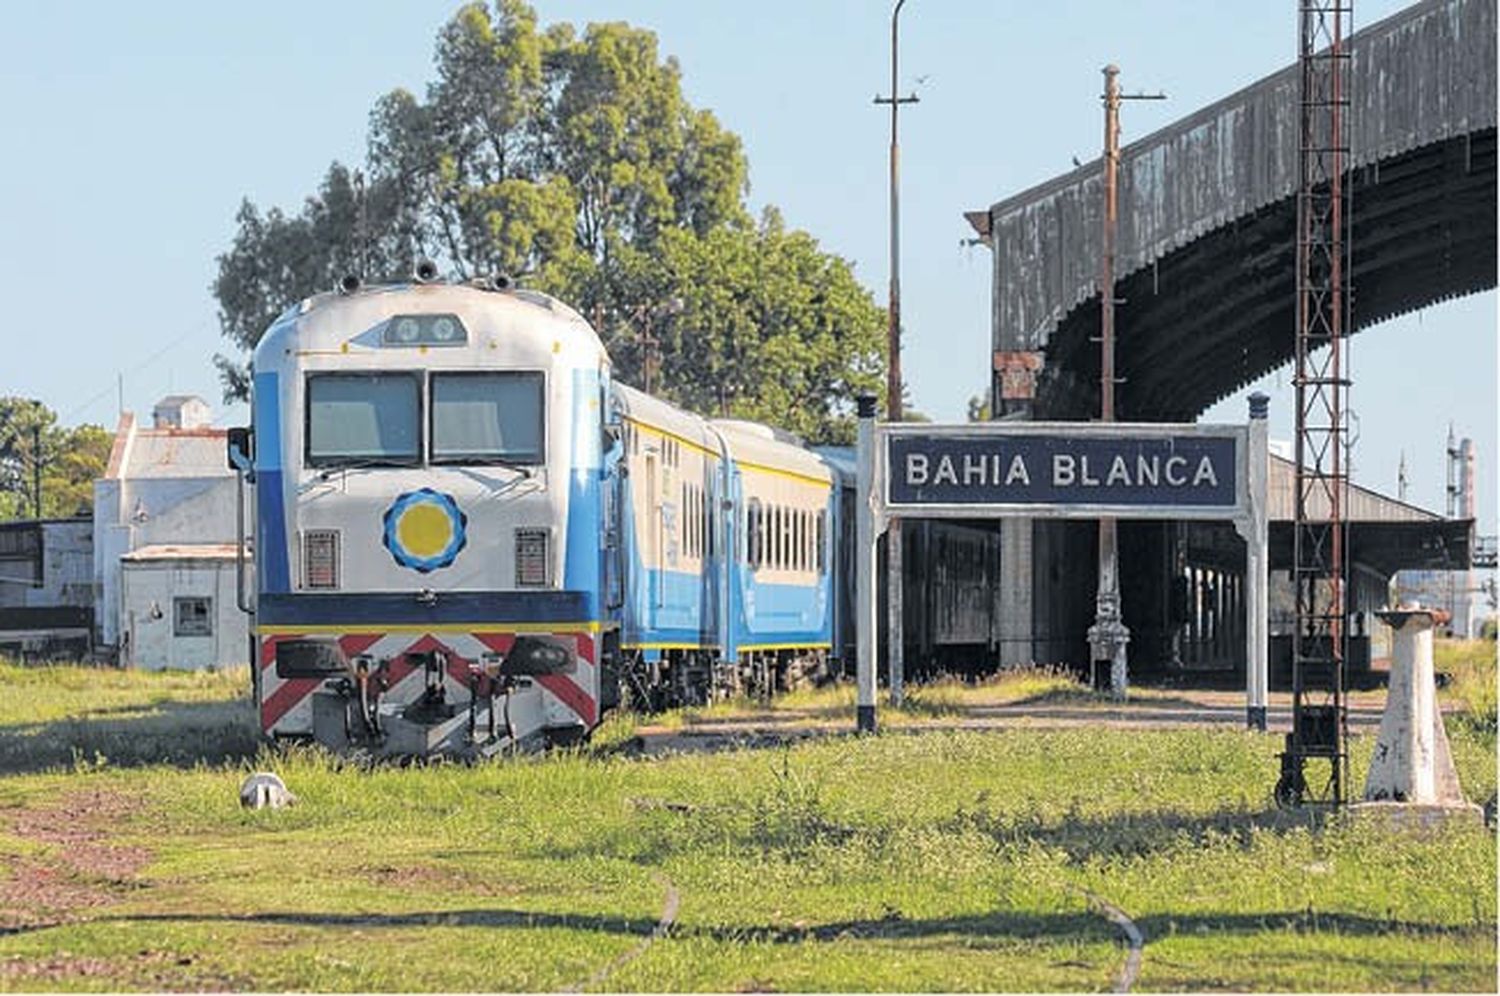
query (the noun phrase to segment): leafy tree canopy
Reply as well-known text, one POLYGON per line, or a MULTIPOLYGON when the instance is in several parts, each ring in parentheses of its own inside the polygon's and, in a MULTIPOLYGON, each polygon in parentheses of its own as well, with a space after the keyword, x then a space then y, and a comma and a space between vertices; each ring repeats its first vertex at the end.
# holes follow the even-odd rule
MULTIPOLYGON (((433 258, 460 280, 502 272, 566 300, 592 321, 609 345, 619 379, 641 385, 650 348, 660 351, 651 389, 700 410, 767 419, 819 440, 849 436, 848 406, 854 393, 879 387, 883 362, 882 314, 842 258, 822 252, 808 234, 787 230, 773 210, 757 226, 744 208, 748 169, 738 137, 684 99, 677 61, 660 58, 654 33, 619 22, 539 27, 535 11, 521 0, 464 5, 438 33, 435 77, 423 98, 396 89, 379 100, 370 117, 367 162, 357 170, 335 162, 297 216, 242 203, 233 244, 221 257, 214 285, 224 335, 248 351, 287 303, 334 286, 348 272, 375 279, 405 276, 419 257, 433 258)), ((245 396, 249 385, 242 361, 218 356, 227 401, 245 396)))
POLYGON ((0 522, 36 516, 35 468, 41 467, 42 517, 65 517, 88 513, 93 505, 93 482, 104 474, 113 441, 111 433, 96 425, 82 425, 70 429, 59 426, 56 414, 40 402, 13 397, 0 397, 0 522))

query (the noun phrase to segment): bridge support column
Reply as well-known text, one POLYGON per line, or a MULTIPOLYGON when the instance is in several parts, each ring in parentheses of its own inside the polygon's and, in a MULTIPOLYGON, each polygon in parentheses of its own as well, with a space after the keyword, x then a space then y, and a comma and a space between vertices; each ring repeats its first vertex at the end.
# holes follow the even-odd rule
POLYGON ((1026 666, 1035 662, 1033 623, 1033 521, 1029 518, 1008 518, 1000 520, 1000 663, 1002 667, 1026 666))
MULTIPOLYGON (((1026 518, 1008 518, 1000 520, 999 664, 1003 667, 1025 666, 1036 662, 1033 590, 1033 520, 1026 518)), ((1043 366, 1043 353, 1034 350, 996 350, 993 356, 992 411, 996 418, 1028 421, 1032 418, 1037 379, 1043 366)))

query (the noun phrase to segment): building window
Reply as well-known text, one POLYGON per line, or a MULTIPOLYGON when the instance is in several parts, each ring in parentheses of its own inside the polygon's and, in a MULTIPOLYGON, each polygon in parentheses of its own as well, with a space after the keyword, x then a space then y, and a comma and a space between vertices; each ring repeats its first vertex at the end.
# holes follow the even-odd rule
POLYGON ((213 632, 212 615, 212 599, 208 597, 178 597, 173 599, 174 607, 174 637, 211 636, 213 632))

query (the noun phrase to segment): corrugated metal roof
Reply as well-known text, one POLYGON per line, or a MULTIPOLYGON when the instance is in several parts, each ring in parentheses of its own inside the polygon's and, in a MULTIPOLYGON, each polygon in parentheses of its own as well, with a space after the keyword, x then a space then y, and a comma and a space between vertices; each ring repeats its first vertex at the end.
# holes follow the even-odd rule
MULTIPOLYGON (((1348 504, 1342 516, 1348 522, 1411 522, 1426 523, 1444 521, 1443 516, 1398 500, 1350 482, 1348 489, 1348 504)), ((1295 465, 1293 461, 1271 454, 1267 492, 1268 518, 1272 521, 1292 521, 1294 517, 1295 465)), ((1327 500, 1319 495, 1314 495, 1310 510, 1314 521, 1325 520, 1328 514, 1327 500)))
POLYGON ((220 429, 164 429, 138 431, 118 476, 125 478, 232 477, 226 461, 227 431, 220 429))

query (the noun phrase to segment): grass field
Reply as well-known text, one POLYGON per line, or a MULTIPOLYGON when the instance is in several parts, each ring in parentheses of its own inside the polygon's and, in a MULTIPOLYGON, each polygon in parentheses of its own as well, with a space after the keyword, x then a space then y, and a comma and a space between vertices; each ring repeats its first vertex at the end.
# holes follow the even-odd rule
MULTIPOLYGON (((1269 809, 1279 738, 1232 730, 895 731, 871 738, 825 737, 788 747, 635 759, 598 748, 473 766, 357 768, 310 750, 251 756, 242 675, 160 676, 59 668, 45 672, 0 668, 0 984, 1 989, 514 990, 1095 990, 1112 988, 1126 956, 1118 930, 1099 914, 1096 896, 1128 913, 1146 937, 1137 990, 1496 991, 1496 840, 1475 823, 1420 833, 1357 820, 1269 809), (252 767, 274 767, 301 798, 290 810, 253 812, 238 807, 237 784, 252 767), (677 907, 674 927, 641 951, 670 897, 677 907)), ((1486 715, 1465 713, 1448 723, 1464 787, 1480 800, 1495 789, 1494 691, 1486 715)), ((1484 682, 1494 683, 1493 645, 1451 649, 1449 696, 1482 711, 1484 682)), ((1022 691, 937 689, 909 712, 948 715, 985 696, 1082 694, 1050 686, 1022 691)), ((1367 737, 1353 744, 1357 785, 1372 745, 1367 737)), ((631 723, 618 720, 601 740, 627 739, 631 723)), ((843 708, 815 697, 796 708, 843 708)))

